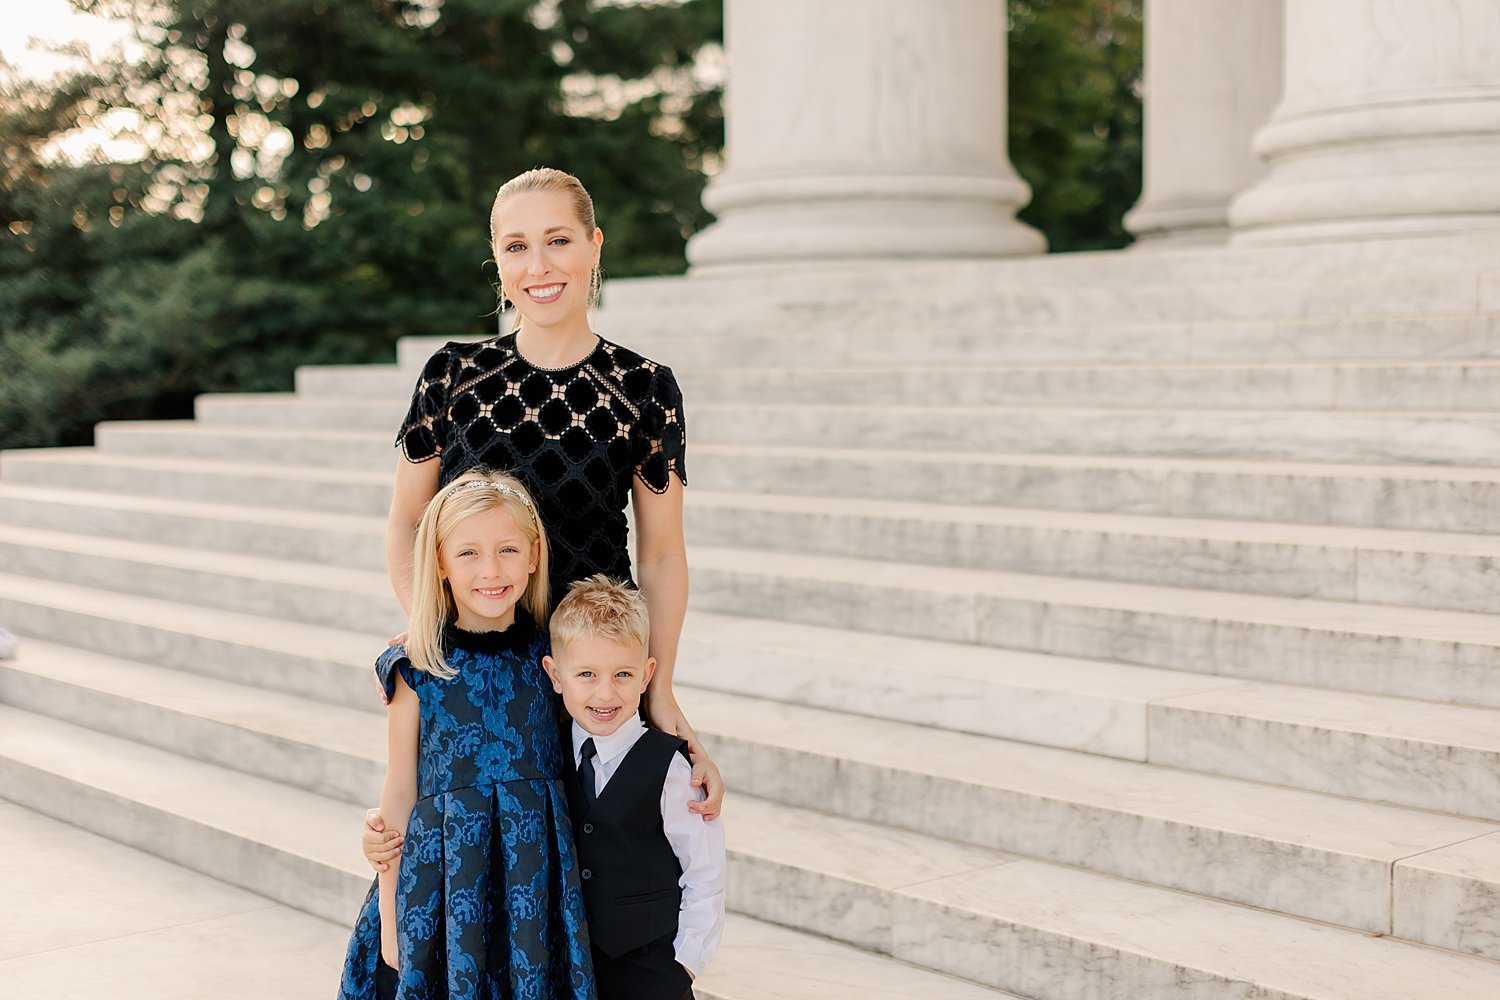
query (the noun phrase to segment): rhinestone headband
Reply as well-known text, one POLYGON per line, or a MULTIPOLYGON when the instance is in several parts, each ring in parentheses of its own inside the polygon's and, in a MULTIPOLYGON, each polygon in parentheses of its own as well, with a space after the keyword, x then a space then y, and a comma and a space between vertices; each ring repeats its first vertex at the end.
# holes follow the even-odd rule
POLYGON ((471 480, 452 487, 446 492, 445 497, 450 498, 463 492, 476 489, 490 489, 515 498, 522 502, 530 511, 533 507, 531 499, 524 493, 508 485, 484 480, 471 480))

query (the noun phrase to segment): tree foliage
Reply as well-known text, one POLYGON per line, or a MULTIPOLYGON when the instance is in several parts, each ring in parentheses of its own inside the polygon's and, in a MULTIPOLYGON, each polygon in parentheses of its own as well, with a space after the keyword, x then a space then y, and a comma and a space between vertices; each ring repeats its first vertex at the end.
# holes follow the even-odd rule
POLYGON ((685 239, 708 221, 700 202, 704 161, 723 145, 719 91, 694 75, 695 60, 723 34, 718 0, 622 5, 576 0, 71 0, 80 9, 137 21, 147 58, 114 61, 48 86, 13 79, 0 94, 0 227, 0 447, 85 441, 94 422, 115 417, 185 415, 192 396, 207 389, 283 389, 296 363, 384 359, 398 336, 482 334, 495 326, 487 214, 501 181, 540 163, 577 173, 595 197, 612 276, 682 271, 685 239), (66 137, 103 128, 137 143, 139 160, 121 163, 58 156, 66 137))
POLYGON ((1054 251, 1116 249, 1131 242, 1121 220, 1141 192, 1143 54, 1142 49, 1143 0, 1009 0, 1009 140, 1012 163, 1033 189, 1032 201, 1017 217, 1043 231, 1054 251))

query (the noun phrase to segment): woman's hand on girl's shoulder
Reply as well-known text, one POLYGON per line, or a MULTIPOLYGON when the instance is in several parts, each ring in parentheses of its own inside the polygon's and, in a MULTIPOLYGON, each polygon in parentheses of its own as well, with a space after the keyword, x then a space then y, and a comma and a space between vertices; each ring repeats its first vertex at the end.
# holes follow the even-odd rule
MULTIPOLYGON (((405 631, 387 640, 387 649, 400 645, 404 645, 408 637, 409 633, 405 631)), ((378 674, 373 679, 378 691, 382 704, 389 705, 390 700, 386 693, 384 686, 378 674)))

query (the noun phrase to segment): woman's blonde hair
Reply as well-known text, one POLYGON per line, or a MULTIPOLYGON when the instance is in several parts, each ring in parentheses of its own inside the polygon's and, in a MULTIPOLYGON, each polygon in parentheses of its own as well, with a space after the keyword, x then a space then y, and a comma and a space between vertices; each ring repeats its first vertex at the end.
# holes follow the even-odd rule
MULTIPOLYGON (((511 195, 535 192, 555 192, 570 196, 577 216, 587 237, 591 236, 597 228, 592 198, 579 180, 574 176, 558 169, 547 167, 536 167, 512 178, 500 186, 493 204, 490 218, 492 251, 497 262, 503 252, 498 245, 499 231, 498 217, 503 201, 511 195)), ((601 287, 600 267, 596 266, 591 273, 588 303, 591 310, 599 306, 601 287)), ((501 308, 504 304, 505 294, 503 287, 497 282, 497 291, 501 308)), ((512 326, 512 332, 520 329, 521 318, 518 310, 512 326)))
POLYGON ((549 610, 549 554, 547 541, 534 502, 523 484, 511 475, 475 469, 458 477, 439 491, 428 503, 419 522, 414 543, 412 596, 406 651, 414 668, 448 679, 456 674, 443 657, 442 638, 443 628, 456 617, 457 609, 449 584, 439 576, 439 550, 460 523, 471 516, 499 509, 507 511, 525 536, 538 548, 537 564, 518 603, 540 626, 546 623, 549 610))

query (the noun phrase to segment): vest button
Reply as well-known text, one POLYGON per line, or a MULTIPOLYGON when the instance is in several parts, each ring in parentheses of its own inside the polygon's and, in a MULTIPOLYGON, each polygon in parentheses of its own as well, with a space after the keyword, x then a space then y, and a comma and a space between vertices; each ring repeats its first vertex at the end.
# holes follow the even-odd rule
POLYGON ((581 877, 586 880, 592 878, 592 873, 590 869, 585 868, 581 872, 581 877))
POLYGON ((585 823, 582 828, 584 834, 591 834, 594 830, 593 824, 589 823, 585 823))

